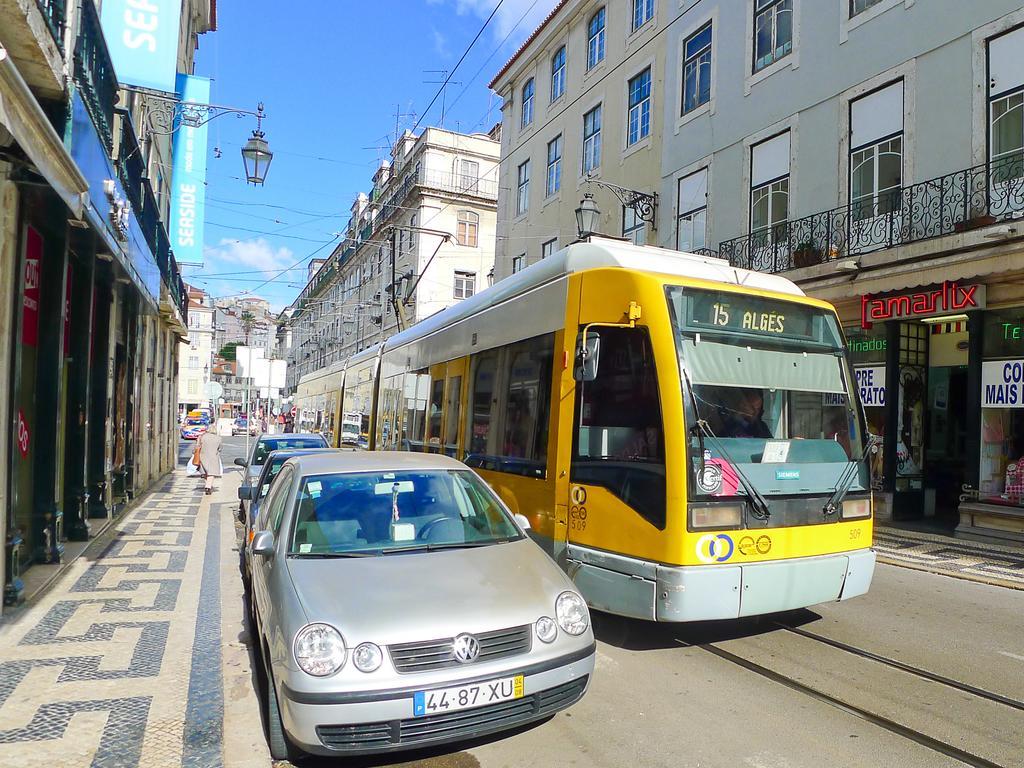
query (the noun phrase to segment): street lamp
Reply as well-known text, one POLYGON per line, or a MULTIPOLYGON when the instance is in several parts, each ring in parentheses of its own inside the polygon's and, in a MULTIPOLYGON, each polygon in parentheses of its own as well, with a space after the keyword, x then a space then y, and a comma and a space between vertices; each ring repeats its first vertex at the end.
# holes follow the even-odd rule
POLYGON ((589 193, 585 193, 580 206, 575 211, 578 229, 578 235, 580 239, 584 239, 597 231, 597 227, 601 212, 597 206, 593 199, 593 195, 589 193))
POLYGON ((255 186, 263 184, 273 156, 263 132, 257 127, 241 152, 246 171, 246 180, 255 186))

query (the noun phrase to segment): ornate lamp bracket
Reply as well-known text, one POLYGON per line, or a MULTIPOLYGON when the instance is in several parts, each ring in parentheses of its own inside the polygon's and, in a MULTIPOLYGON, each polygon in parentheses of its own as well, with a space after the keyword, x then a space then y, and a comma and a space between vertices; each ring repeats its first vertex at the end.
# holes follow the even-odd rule
POLYGON ((657 193, 646 193, 603 181, 588 174, 586 182, 611 191, 617 198, 623 206, 633 210, 637 218, 650 224, 652 230, 656 230, 656 215, 658 199, 657 193))
POLYGON ((257 130, 260 129, 262 121, 265 117, 264 105, 261 101, 255 111, 220 105, 191 102, 184 102, 175 94, 127 86, 121 86, 123 90, 145 98, 146 126, 150 133, 160 135, 171 135, 182 127, 198 128, 219 117, 231 114, 239 118, 249 116, 257 118, 257 130))

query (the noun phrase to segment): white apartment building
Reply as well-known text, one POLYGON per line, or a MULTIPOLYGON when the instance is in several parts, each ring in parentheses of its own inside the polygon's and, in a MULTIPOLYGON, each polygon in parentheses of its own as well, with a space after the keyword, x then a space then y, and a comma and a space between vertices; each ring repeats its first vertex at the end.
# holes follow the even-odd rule
POLYGON ((288 387, 290 393, 304 374, 346 358, 404 328, 482 290, 493 280, 499 143, 493 135, 464 134, 428 127, 418 137, 407 132, 396 145, 390 161, 383 162, 374 175, 371 193, 359 195, 353 203, 346 238, 314 274, 298 298, 285 312, 289 354, 288 387))
POLYGON ((502 279, 578 238, 575 212, 585 194, 592 195, 601 212, 599 232, 627 238, 638 244, 657 242, 657 196, 660 178, 665 57, 665 29, 677 12, 677 0, 562 0, 492 80, 489 87, 502 97, 502 138, 496 279, 502 279))
POLYGON ((187 339, 179 343, 178 400, 179 415, 197 407, 207 407, 211 405, 207 392, 207 386, 211 380, 211 372, 214 332, 214 310, 209 295, 200 289, 189 286, 188 291, 189 303, 188 318, 189 334, 187 339))

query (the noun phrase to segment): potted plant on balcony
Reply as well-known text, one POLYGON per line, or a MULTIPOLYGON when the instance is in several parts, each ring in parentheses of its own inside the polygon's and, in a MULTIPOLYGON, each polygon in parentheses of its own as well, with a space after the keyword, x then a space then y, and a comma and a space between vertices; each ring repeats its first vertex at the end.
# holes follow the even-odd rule
POLYGON ((794 266, 797 268, 811 266, 822 262, 822 251, 810 241, 803 241, 797 245, 793 252, 794 266))
POLYGON ((959 221, 954 224, 954 231, 960 233, 994 224, 998 221, 996 217, 986 213, 979 213, 967 219, 959 221))

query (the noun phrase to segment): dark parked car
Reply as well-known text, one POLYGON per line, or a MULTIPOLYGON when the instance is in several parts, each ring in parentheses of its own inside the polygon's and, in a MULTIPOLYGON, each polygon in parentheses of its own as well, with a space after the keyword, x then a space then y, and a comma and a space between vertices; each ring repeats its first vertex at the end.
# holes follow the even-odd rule
POLYGON ((272 483, 286 460, 293 457, 336 450, 327 448, 275 450, 269 453, 262 466, 262 471, 253 483, 244 482, 237 491, 240 502, 239 520, 244 524, 243 544, 240 553, 243 576, 247 581, 251 572, 251 559, 248 546, 253 536, 253 521, 258 514, 259 505, 268 493, 272 483))
MULTIPOLYGON (((329 448, 327 441, 321 434, 301 434, 288 433, 284 434, 263 434, 253 445, 248 458, 236 458, 234 463, 245 470, 241 484, 253 485, 261 472, 268 455, 273 451, 278 450, 318 448, 329 448)), ((240 503, 240 510, 244 511, 244 507, 240 503)))

